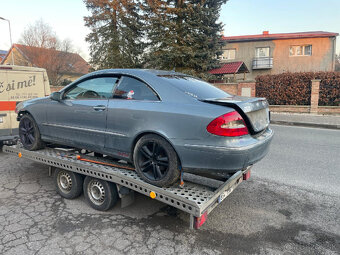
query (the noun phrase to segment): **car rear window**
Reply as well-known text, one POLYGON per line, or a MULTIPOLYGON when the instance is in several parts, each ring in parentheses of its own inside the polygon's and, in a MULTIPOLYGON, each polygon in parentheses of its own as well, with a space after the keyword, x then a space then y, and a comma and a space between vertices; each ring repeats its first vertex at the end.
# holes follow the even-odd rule
POLYGON ((230 97, 231 95, 227 93, 222 90, 217 88, 210 84, 204 81, 190 76, 172 75, 159 75, 160 78, 165 79, 174 86, 182 91, 187 94, 195 98, 201 99, 216 98, 221 98, 230 97))

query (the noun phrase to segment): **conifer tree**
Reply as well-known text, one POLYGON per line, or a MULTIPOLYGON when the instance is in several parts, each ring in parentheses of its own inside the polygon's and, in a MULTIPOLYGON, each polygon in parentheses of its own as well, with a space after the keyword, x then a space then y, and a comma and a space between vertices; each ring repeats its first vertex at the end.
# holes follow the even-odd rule
POLYGON ((91 63, 97 68, 135 68, 142 67, 143 63, 143 56, 145 45, 143 42, 143 25, 139 10, 140 5, 139 0, 83 0, 91 14, 90 16, 84 17, 85 25, 91 29, 91 32, 87 35, 86 39, 90 44, 90 49, 91 63))
POLYGON ((223 26, 218 20, 220 14, 221 6, 228 0, 84 0, 87 7, 91 12, 91 16, 85 17, 85 23, 92 31, 86 38, 90 45, 91 63, 100 68, 133 68, 146 67, 179 71, 203 77, 207 74, 207 71, 218 66, 218 57, 221 53, 221 33, 223 26))
POLYGON ((148 62, 151 67, 162 69, 171 69, 204 77, 207 71, 218 66, 218 61, 217 57, 221 54, 221 33, 223 26, 218 20, 222 4, 228 2, 225 0, 146 0, 143 7, 145 13, 146 29, 149 44, 148 51, 148 62))

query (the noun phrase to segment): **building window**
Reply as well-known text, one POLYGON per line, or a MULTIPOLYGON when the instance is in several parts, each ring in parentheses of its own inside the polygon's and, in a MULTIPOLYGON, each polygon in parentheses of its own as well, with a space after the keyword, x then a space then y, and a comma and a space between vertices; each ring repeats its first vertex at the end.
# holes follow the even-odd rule
POLYGON ((290 46, 289 55, 292 56, 311 56, 312 54, 312 45, 293 45, 295 46, 290 46))
POLYGON ((256 48, 256 58, 266 58, 270 57, 270 47, 260 47, 256 48))
POLYGON ((225 49, 227 50, 223 50, 223 52, 220 58, 222 60, 231 60, 235 59, 236 55, 236 49, 225 49))
POLYGON ((312 54, 312 45, 307 45, 305 46, 304 47, 304 55, 309 56, 313 55, 312 54))

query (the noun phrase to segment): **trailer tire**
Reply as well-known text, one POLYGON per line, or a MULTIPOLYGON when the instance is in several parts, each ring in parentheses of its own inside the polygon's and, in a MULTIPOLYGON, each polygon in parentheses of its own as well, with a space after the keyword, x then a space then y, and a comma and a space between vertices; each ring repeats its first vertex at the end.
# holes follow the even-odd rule
POLYGON ((112 208, 117 202, 119 197, 116 185, 110 182, 95 178, 87 176, 84 181, 83 186, 83 190, 85 198, 87 202, 90 206, 96 210, 102 211, 106 211, 112 208))
POLYGON ((78 197, 81 195, 82 191, 83 178, 82 175, 62 169, 61 169, 56 168, 54 174, 54 180, 57 192, 63 197, 67 199, 73 199, 78 197))

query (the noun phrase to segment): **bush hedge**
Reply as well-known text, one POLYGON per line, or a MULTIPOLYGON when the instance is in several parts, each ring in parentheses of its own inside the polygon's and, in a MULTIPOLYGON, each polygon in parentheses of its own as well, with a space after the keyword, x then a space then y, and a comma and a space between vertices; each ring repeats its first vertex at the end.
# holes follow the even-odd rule
POLYGON ((256 77, 256 96, 261 97, 266 97, 270 105, 310 105, 311 91, 311 80, 316 79, 320 79, 319 106, 340 106, 340 72, 301 72, 299 73, 286 73, 275 75, 264 75, 256 77))
POLYGON ((320 86, 319 101, 319 105, 322 106, 340 106, 340 72, 325 72, 321 73, 317 73, 317 79, 321 79, 320 86))

